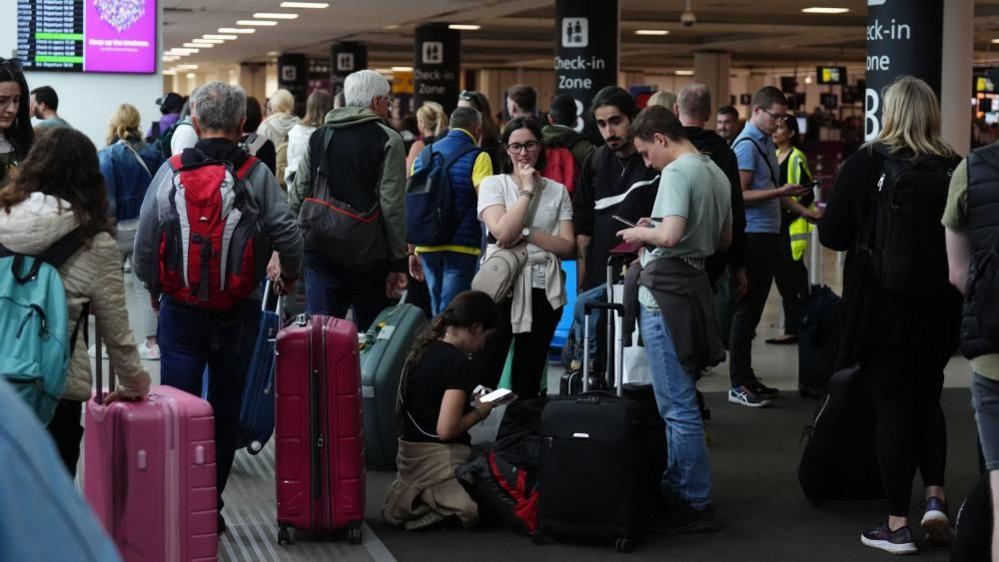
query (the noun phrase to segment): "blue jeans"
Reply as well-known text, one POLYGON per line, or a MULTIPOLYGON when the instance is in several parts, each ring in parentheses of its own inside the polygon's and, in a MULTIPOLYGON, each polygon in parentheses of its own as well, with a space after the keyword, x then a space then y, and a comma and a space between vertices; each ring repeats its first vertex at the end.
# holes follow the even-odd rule
MULTIPOLYGON (((594 287, 578 295, 573 309, 573 335, 579 344, 579 359, 581 359, 585 333, 584 329, 585 313, 584 302, 607 302, 607 286, 606 283, 594 287)), ((598 356, 598 327, 603 316, 602 310, 596 310, 591 313, 589 335, 589 359, 592 360, 598 356)))
POLYGON ((972 401, 974 406, 979 438, 986 466, 989 471, 999 470, 999 381, 974 373, 972 377, 971 385, 972 401))
POLYGON ((472 280, 475 274, 478 256, 449 251, 420 253, 419 257, 422 265, 430 297, 433 316, 435 317, 443 313, 449 303, 459 294, 470 289, 472 280))
POLYGON ((256 338, 260 316, 260 301, 244 300, 237 308, 227 311, 213 311, 177 303, 164 295, 160 308, 158 336, 160 351, 161 383, 201 397, 203 373, 207 364, 209 376, 208 400, 214 410, 218 506, 222 507, 222 494, 233 462, 239 429, 239 415, 245 379, 256 338))
POLYGON ((354 322, 360 331, 366 331, 378 314, 391 304, 385 293, 386 281, 388 270, 386 266, 376 266, 363 270, 350 270, 336 264, 323 254, 313 251, 306 251, 304 255, 307 311, 311 314, 319 314, 341 318, 345 317, 348 310, 354 307, 354 322))
POLYGON ((650 366, 655 397, 661 415, 666 423, 668 462, 662 485, 664 491, 688 501, 697 510, 710 505, 711 474, 703 423, 697 402, 694 376, 685 372, 678 359, 670 331, 659 310, 652 310, 641 307, 641 333, 650 366))

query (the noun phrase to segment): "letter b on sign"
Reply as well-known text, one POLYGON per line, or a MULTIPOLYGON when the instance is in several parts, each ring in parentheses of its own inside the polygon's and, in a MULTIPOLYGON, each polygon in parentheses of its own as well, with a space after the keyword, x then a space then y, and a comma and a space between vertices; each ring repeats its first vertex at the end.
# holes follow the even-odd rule
POLYGON ((872 140, 880 133, 881 125, 879 112, 880 106, 880 96, 874 89, 867 88, 865 98, 865 140, 872 140))

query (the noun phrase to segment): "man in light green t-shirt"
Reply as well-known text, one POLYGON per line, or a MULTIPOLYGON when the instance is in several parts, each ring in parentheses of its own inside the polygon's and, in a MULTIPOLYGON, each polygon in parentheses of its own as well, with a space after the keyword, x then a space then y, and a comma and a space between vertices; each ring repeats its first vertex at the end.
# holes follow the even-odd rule
MULTIPOLYGON (((990 199, 988 191, 981 192, 977 190, 999 189, 999 170, 984 161, 983 153, 987 151, 994 155, 999 153, 999 144, 980 149, 961 162, 953 173, 942 223, 946 229, 945 233, 951 282, 964 294, 968 288, 969 271, 973 256, 968 204, 969 176, 969 159, 974 161, 970 167, 976 171, 975 200, 990 199), (989 173, 980 179, 978 170, 989 173)), ((991 485, 993 521, 999 520, 999 354, 989 353, 971 358, 972 374, 971 389, 980 443, 991 485)), ((993 525, 991 552, 993 560, 999 560, 999 525, 993 525)), ((999 311, 989 311, 996 315, 999 311)))

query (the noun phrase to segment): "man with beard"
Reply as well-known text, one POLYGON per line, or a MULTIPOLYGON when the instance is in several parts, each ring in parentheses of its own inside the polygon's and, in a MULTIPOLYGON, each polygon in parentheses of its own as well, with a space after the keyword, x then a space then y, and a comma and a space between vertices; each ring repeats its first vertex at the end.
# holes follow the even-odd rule
MULTIPOLYGON (((596 149, 584 162, 574 198, 574 224, 577 242, 577 288, 579 292, 574 313, 577 341, 582 341, 583 303, 589 301, 602 301, 606 299, 606 265, 612 248, 618 244, 617 232, 628 226, 614 219, 615 214, 634 223, 650 214, 656 195, 659 175, 656 170, 646 167, 632 142, 629 128, 639 109, 629 93, 620 87, 608 86, 599 91, 592 102, 592 113, 598 129, 606 144, 596 149)), ((598 313, 592 316, 590 347, 591 359, 597 356, 600 323, 598 313)))

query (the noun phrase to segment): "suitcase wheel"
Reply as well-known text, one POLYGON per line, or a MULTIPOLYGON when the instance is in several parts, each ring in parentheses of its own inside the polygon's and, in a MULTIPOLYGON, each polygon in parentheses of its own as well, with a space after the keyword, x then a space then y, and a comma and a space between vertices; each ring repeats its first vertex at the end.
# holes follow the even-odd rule
POLYGON ((362 543, 362 531, 359 525, 355 527, 351 527, 348 531, 348 543, 354 545, 358 545, 362 543))
POLYGON ((292 538, 291 533, 287 526, 280 526, 278 533, 278 545, 290 545, 292 542, 292 538))
POLYGON ((620 553, 629 553, 632 547, 632 543, 631 539, 622 537, 617 539, 615 543, 615 550, 620 553))
POLYGON ((262 442, 254 440, 246 447, 247 452, 252 455, 256 455, 260 453, 264 446, 262 442))

